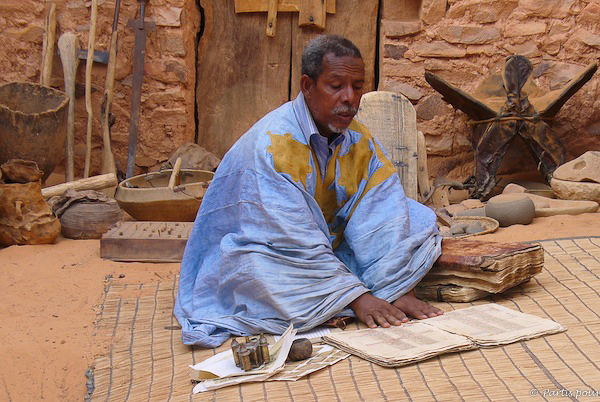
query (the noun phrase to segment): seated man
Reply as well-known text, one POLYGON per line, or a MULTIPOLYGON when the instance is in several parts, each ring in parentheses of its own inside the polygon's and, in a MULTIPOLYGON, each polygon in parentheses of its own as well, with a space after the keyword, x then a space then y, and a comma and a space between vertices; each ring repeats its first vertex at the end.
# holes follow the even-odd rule
POLYGON ((296 98, 266 115, 241 137, 225 156, 203 200, 183 257, 175 314, 183 329, 183 343, 210 347, 219 346, 232 334, 282 333, 291 323, 300 331, 308 330, 338 315, 354 315, 371 327, 397 325, 408 321, 407 315, 421 319, 442 314, 441 310, 416 299, 413 290, 441 253, 441 239, 437 234, 434 211, 405 196, 395 169, 369 131, 354 119, 363 91, 365 68, 360 52, 349 40, 334 35, 322 35, 310 42, 302 53, 301 93, 296 98))

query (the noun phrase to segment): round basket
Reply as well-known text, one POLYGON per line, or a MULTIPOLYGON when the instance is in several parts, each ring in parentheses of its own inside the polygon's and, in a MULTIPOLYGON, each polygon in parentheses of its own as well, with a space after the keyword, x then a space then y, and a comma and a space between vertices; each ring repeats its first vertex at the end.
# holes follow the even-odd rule
POLYGON ((454 216, 453 219, 455 223, 462 222, 471 223, 475 221, 479 221, 484 229, 483 231, 476 233, 453 236, 451 237, 454 239, 464 238, 473 236, 486 234, 491 233, 497 230, 499 226, 499 222, 493 218, 480 216, 454 216))
POLYGON ((117 202, 112 198, 109 202, 79 202, 71 204, 60 216, 60 220, 62 227, 62 234, 65 238, 78 239, 98 239, 122 218, 122 212, 117 202))

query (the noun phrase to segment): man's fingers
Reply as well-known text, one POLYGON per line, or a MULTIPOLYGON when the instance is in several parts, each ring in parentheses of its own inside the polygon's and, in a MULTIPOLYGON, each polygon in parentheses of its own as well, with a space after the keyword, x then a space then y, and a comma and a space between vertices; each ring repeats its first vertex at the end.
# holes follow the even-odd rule
POLYGON ((372 328, 376 328, 377 326, 377 325, 373 319, 373 318, 371 315, 367 314, 366 315, 365 314, 361 320, 369 327, 372 328))

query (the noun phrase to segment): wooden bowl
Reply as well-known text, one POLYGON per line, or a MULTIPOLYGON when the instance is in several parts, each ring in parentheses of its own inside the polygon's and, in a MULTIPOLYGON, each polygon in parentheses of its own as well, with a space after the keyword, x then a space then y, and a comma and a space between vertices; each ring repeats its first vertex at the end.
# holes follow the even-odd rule
POLYGON ((174 169, 135 176, 120 183, 117 187, 115 197, 121 208, 136 220, 149 221, 193 222, 195 218, 203 197, 214 175, 211 171, 181 169, 180 171, 174 169))

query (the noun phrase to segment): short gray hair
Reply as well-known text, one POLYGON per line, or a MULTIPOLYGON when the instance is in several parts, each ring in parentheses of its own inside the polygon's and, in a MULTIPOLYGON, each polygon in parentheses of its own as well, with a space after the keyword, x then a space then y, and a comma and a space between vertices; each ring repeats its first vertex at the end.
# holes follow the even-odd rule
POLYGON ((332 53, 337 57, 350 56, 358 58, 362 58, 360 51, 349 39, 336 35, 320 35, 313 39, 303 48, 302 59, 301 73, 307 75, 311 78, 316 81, 318 77, 323 71, 323 59, 327 54, 332 53))

